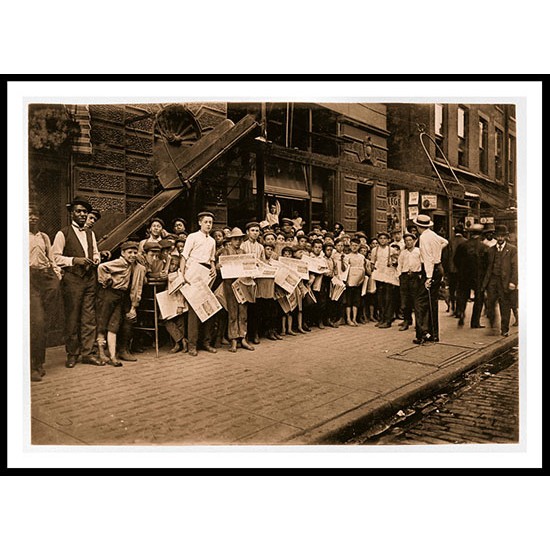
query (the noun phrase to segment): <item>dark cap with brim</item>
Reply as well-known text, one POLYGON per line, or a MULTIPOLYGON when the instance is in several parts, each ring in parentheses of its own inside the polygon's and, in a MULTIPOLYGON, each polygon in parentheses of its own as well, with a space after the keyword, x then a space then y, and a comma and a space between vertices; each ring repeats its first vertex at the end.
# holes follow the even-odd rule
POLYGON ((139 243, 134 241, 126 241, 121 244, 121 250, 134 249, 138 250, 139 246, 139 243))
POLYGON ((203 217, 208 216, 214 219, 215 217, 213 213, 209 211, 203 211, 197 214, 198 219, 200 219, 203 217))
POLYGON ((157 242, 146 242, 143 247, 143 248, 145 252, 154 251, 160 251, 161 247, 159 243, 157 242))

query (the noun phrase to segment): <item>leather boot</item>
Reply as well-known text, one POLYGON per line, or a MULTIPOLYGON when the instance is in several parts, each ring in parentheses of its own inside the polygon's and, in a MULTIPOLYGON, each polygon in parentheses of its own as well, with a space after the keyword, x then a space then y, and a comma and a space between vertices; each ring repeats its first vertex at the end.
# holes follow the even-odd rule
POLYGON ((137 358, 130 353, 128 349, 124 348, 119 350, 118 356, 120 360, 130 362, 136 362, 137 358))
POLYGON ((40 381, 42 380, 42 376, 37 368, 33 368, 32 370, 31 368, 31 381, 40 381))
POLYGON ((125 361, 132 362, 136 362, 137 358, 131 354, 130 349, 130 343, 132 335, 132 324, 126 321, 123 323, 119 332, 119 351, 118 356, 120 360, 125 361))

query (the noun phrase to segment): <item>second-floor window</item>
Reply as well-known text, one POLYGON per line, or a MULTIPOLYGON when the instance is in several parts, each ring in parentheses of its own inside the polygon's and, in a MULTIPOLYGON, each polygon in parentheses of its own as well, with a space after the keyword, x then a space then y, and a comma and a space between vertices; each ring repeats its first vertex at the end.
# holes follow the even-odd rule
POLYGON ((502 181, 503 177, 503 158, 504 136, 503 131, 496 127, 495 132, 495 179, 501 181, 502 181))
POLYGON ((514 136, 510 135, 508 137, 508 183, 515 183, 516 175, 516 140, 514 136))
POLYGON ((440 150, 443 150, 444 132, 444 108, 443 104, 435 104, 435 141, 439 147, 436 147, 436 157, 442 158, 442 154, 440 150))
POLYGON ((468 131, 467 112, 464 107, 458 107, 457 116, 457 124, 458 146, 458 164, 462 166, 468 166, 467 153, 467 129, 468 131))
POLYGON ((481 118, 479 120, 479 168, 482 173, 487 174, 488 172, 488 123, 485 119, 481 118))

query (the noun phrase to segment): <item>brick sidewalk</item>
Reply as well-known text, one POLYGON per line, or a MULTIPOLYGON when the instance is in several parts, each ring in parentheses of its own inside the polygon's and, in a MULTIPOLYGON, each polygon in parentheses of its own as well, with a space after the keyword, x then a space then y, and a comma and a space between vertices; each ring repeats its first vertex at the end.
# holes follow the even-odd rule
POLYGON ((355 327, 328 328, 274 342, 264 339, 254 352, 239 349, 238 354, 230 354, 224 345, 216 355, 201 351, 196 358, 182 353, 172 355, 163 347, 157 360, 153 351, 138 355, 139 362, 124 364, 123 368, 101 367, 79 364, 72 370, 64 368, 64 351, 61 347, 48 350, 46 366, 47 373, 42 382, 31 384, 32 443, 42 445, 153 445, 304 444, 330 442, 331 436, 374 415, 386 414, 417 394, 426 391, 478 363, 483 356, 517 344, 517 328, 512 328, 508 339, 489 329, 457 328, 457 321, 444 311, 444 304, 440 303, 440 343, 418 346, 412 344, 414 330, 398 331, 397 322, 389 329, 376 329, 372 323, 355 327))

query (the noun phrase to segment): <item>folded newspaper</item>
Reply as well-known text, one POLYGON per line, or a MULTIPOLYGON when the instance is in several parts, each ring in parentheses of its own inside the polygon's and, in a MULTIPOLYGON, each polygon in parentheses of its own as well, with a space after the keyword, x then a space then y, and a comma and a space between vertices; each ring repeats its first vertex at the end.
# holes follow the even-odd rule
POLYGON ((308 264, 306 261, 293 258, 279 257, 279 262, 289 267, 295 271, 299 274, 302 280, 309 280, 309 271, 308 264))
POLYGON ((334 301, 338 301, 344 292, 346 288, 345 282, 334 276, 331 280, 330 291, 329 298, 334 301))
POLYGON ((167 289, 169 294, 172 295, 183 286, 184 282, 183 276, 179 268, 176 272, 168 273, 168 287, 167 289))
POLYGON ((255 277, 257 273, 257 261, 253 254, 238 254, 234 255, 219 255, 219 261, 221 268, 221 274, 223 279, 230 279, 242 277, 255 277))
POLYGON ((256 285, 253 279, 248 277, 246 278, 239 278, 234 281, 231 285, 236 299, 238 303, 243 304, 248 302, 253 304, 256 300, 256 285))
POLYGON ((189 305, 197 315, 201 322, 205 321, 223 308, 207 284, 203 281, 198 281, 192 284, 185 284, 182 288, 182 292, 189 305))

